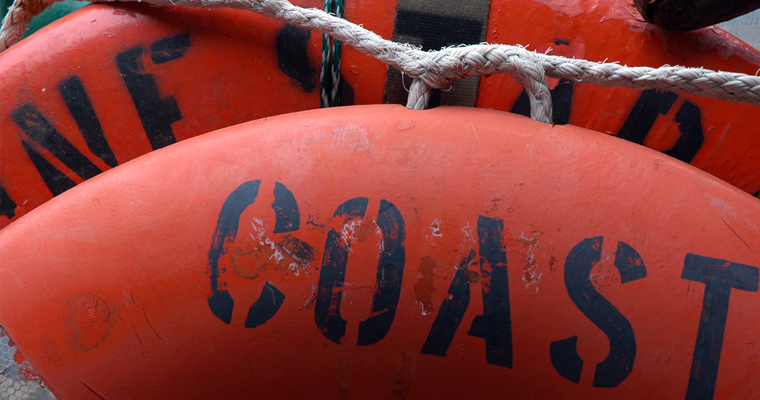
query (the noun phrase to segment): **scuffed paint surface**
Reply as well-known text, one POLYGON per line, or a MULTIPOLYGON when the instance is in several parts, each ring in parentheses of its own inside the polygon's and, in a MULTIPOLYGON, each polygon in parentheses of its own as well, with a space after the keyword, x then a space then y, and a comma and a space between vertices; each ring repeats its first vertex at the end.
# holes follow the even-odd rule
POLYGON ((270 237, 271 229, 259 218, 253 218, 251 222, 251 231, 247 238, 243 238, 233 250, 230 261, 233 270, 237 275, 247 279, 256 279, 265 271, 269 269, 276 271, 286 271, 298 277, 303 271, 308 277, 314 256, 314 250, 311 246, 288 234, 284 234, 277 238, 270 237))
POLYGON ((113 326, 111 319, 111 310, 108 304, 99 296, 95 294, 83 294, 68 298, 65 302, 68 307, 68 313, 66 317, 66 330, 68 338, 67 345, 72 351, 79 352, 87 352, 95 350, 108 338, 110 331, 113 326))
POLYGON ((521 243, 525 247, 525 252, 523 256, 523 260, 524 266, 521 278, 525 285, 525 289, 532 291, 533 294, 538 294, 539 290, 539 284, 544 273, 540 271, 540 266, 535 256, 535 250, 539 247, 538 236, 544 232, 538 231, 533 231, 529 233, 534 237, 526 237, 524 233, 520 231, 520 237, 515 240, 517 243, 521 243))

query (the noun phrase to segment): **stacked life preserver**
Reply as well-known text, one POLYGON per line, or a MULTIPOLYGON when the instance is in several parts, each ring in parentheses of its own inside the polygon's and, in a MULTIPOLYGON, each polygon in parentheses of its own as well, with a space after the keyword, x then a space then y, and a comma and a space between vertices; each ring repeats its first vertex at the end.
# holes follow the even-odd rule
MULTIPOLYGON (((111 397, 303 397, 312 391, 347 398, 451 396, 464 399, 509 392, 516 397, 657 397, 720 398, 752 394, 755 370, 738 343, 755 333, 749 322, 726 323, 727 315, 749 315, 757 285, 752 198, 665 156, 571 127, 553 128, 496 112, 444 108, 417 113, 393 107, 366 107, 281 117, 232 128, 149 156, 76 189, 0 233, 0 322, 60 398, 111 397), (645 312, 666 303, 662 319, 645 312)), ((249 120, 318 107, 319 35, 249 13, 124 5, 91 5, 50 26, 0 56, 0 93, 13 93, 0 107, 0 228, 82 182, 137 157, 194 136, 249 120)), ((650 65, 681 64, 752 73, 760 67, 760 54, 721 31, 708 29, 692 34, 666 33, 635 20, 624 1, 602 8, 594 1, 568 4, 519 0, 506 9, 494 1, 471 2, 465 9, 401 0, 379 4, 347 3, 345 17, 385 36, 429 48, 482 41, 531 44, 563 55, 650 65), (442 36, 440 26, 462 26, 442 36), (513 25, 517 13, 525 24, 513 25)), ((555 123, 576 125, 615 135, 687 162, 754 194, 759 190, 750 106, 663 92, 605 88, 551 80, 555 123)), ((344 47, 340 91, 343 105, 404 101, 404 78, 381 63, 344 47)), ((451 91, 434 91, 431 105, 458 104, 528 114, 527 96, 508 77, 494 76, 455 83, 451 91)))
MULTIPOLYGON (((319 107, 319 75, 321 36, 249 12, 176 8, 158 8, 137 4, 88 6, 45 28, 0 56, 0 92, 5 100, 0 105, 0 160, 0 228, 69 188, 108 169, 163 146, 210 131, 257 118, 319 107)), ((499 1, 467 2, 464 9, 428 2, 401 0, 397 2, 346 2, 345 17, 385 36, 431 48, 460 43, 526 43, 543 52, 551 47, 556 54, 596 60, 613 59, 632 65, 677 64, 752 73, 760 68, 760 54, 716 27, 689 34, 664 32, 633 19, 634 9, 625 2, 602 6, 594 0, 564 3, 519 0, 504 8, 499 1)), ((706 171, 753 194, 760 190, 758 139, 751 117, 753 106, 662 92, 600 87, 550 79, 556 124, 571 124, 611 134, 659 150, 706 171)), ((406 94, 400 73, 347 47, 342 51, 340 97, 343 105, 405 101, 406 94)), ((434 91, 430 105, 442 104, 474 106, 528 114, 528 100, 521 88, 505 75, 457 82, 450 91, 434 91)))
POLYGON ((0 232, 0 321, 60 398, 486 398, 496 395, 514 398, 748 398, 759 390, 753 338, 760 333, 752 317, 759 306, 757 257, 759 201, 704 172, 643 147, 576 127, 545 125, 514 114, 467 108, 440 107, 422 112, 383 104, 294 113, 236 126, 159 150, 77 186, 0 232))

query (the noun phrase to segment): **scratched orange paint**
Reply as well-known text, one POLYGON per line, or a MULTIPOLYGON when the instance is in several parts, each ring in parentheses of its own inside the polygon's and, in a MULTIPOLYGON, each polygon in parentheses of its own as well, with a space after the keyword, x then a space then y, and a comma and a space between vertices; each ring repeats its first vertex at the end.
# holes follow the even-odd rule
MULTIPOLYGON (((60 193, 95 175, 164 145, 248 120, 319 107, 319 75, 321 37, 245 11, 158 8, 140 4, 90 5, 40 31, 0 56, 0 91, 4 100, 0 106, 0 187, 0 228, 60 193), (55 141, 51 129, 61 134, 55 141)), ((492 0, 484 39, 490 42, 528 45, 531 49, 599 61, 617 61, 631 65, 679 64, 754 74, 760 66, 757 52, 715 27, 691 33, 667 33, 634 20, 635 9, 623 2, 518 0, 508 4, 492 0)), ((714 100, 662 94, 641 98, 641 92, 550 80, 550 86, 561 96, 555 103, 555 120, 622 136, 666 152, 672 149, 683 135, 688 140, 672 154, 753 194, 760 189, 757 168, 758 137, 749 117, 755 108, 714 100)), ((387 66, 344 45, 342 74, 356 104, 375 104, 383 102, 387 66)), ((397 2, 346 2, 345 17, 389 39, 393 34, 397 2)), ((507 76, 492 76, 481 80, 477 107, 512 111, 522 90, 507 76)), ((295 2, 304 7, 320 7, 322 2, 307 0, 295 2)))
POLYGON ((0 322, 58 397, 64 399, 111 398, 556 398, 751 398, 760 388, 756 348, 758 295, 759 202, 753 197, 701 171, 646 148, 578 127, 545 125, 503 112, 443 107, 420 112, 380 105, 309 111, 239 125, 163 149, 93 179, 56 198, 0 232, 0 322))

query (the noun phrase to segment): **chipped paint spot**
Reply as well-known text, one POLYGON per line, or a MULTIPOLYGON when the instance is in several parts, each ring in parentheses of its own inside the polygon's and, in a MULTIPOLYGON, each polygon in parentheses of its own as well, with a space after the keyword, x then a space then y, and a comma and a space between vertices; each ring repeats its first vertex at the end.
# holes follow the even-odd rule
POLYGON ((110 319, 111 315, 111 310, 105 300, 95 294, 84 294, 73 296, 64 302, 68 307, 68 312, 65 320, 67 336, 68 337, 67 346, 75 352, 86 352, 96 350, 107 338, 113 325, 110 319))
POLYGON ((347 248, 351 251, 351 243, 357 240, 356 236, 356 232, 357 228, 361 227, 363 220, 357 219, 347 223, 343 224, 341 233, 341 237, 343 241, 347 248))
POLYGON ((539 247, 538 236, 544 232, 538 231, 530 231, 534 236, 531 238, 526 237, 524 233, 520 231, 520 237, 514 240, 515 242, 523 244, 526 250, 523 257, 523 261, 525 264, 521 278, 525 284, 525 290, 533 290, 536 295, 539 290, 539 284, 543 275, 543 271, 541 273, 539 264, 535 257, 535 249, 539 247))
POLYGON ((554 272, 558 269, 559 263, 558 265, 558 261, 554 256, 550 256, 549 261, 549 272, 554 272))
POLYGON ((415 126, 414 122, 410 121, 410 120, 405 118, 397 124, 396 129, 398 131, 402 131, 410 129, 414 127, 415 126))
POLYGON ((288 270, 299 276, 302 271, 306 271, 306 275, 308 276, 310 271, 308 270, 314 260, 314 248, 310 245, 286 233, 283 238, 277 245, 284 253, 296 262, 289 263, 288 270))
POLYGON ((589 279, 596 290, 600 292, 605 288, 619 281, 619 276, 613 270, 617 270, 613 265, 603 260, 598 263, 592 268, 589 279))
POLYGON ((410 393, 412 384, 412 358, 410 353, 406 351, 402 351, 399 357, 396 358, 396 368, 394 384, 393 388, 391 390, 392 395, 399 400, 407 399, 410 393))
POLYGON ((468 281, 468 282, 473 283, 477 283, 480 281, 480 277, 479 273, 474 271, 469 270, 464 273, 464 274, 468 281))
POLYGON ((432 300, 432 295, 434 291, 434 279, 437 266, 437 261, 428 255, 426 255, 420 259, 421 264, 418 270, 420 277, 417 283, 415 283, 413 287, 417 302, 422 308, 421 314, 424 316, 429 314, 434 311, 432 300))
POLYGON ((435 237, 439 237, 439 238, 443 237, 442 233, 440 229, 440 220, 436 219, 431 222, 430 226, 429 227, 431 231, 430 235, 426 235, 426 240, 429 242, 433 241, 435 237))
MULTIPOLYGON (((237 246, 233 251, 231 259, 232 270, 239 276, 248 279, 256 279, 268 268, 270 260, 275 257, 275 253, 272 247, 265 245, 259 245, 247 250, 237 246)), ((275 261, 274 266, 280 265, 275 261)))
POLYGON ((253 218, 251 224, 252 231, 247 238, 243 238, 241 243, 233 249, 230 262, 233 270, 238 276, 248 279, 256 279, 269 269, 276 271, 288 271, 297 276, 305 270, 308 277, 308 270, 314 258, 314 250, 312 246, 288 234, 282 235, 282 240, 277 242, 267 235, 269 228, 260 218, 253 218))
POLYGON ((373 233, 377 235, 378 229, 379 229, 374 221, 365 221, 364 223, 360 223, 355 230, 356 238, 359 242, 365 242, 373 233))

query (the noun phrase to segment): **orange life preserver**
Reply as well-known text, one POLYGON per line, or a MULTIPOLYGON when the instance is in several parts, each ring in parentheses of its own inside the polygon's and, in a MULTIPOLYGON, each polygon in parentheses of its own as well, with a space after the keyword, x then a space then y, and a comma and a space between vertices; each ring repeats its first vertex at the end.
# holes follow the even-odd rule
POLYGON ((59 398, 409 398, 593 398, 642 399, 655 392, 659 398, 749 398, 760 390, 754 340, 760 329, 753 318, 758 308, 758 258, 760 202, 717 178, 646 148, 581 128, 540 124, 525 117, 495 111, 442 107, 421 112, 384 104, 302 112, 239 125, 159 150, 80 185, 46 204, 0 232, 0 322, 59 398))
MULTIPOLYGON (((262 117, 318 107, 321 36, 244 11, 161 8, 137 4, 91 5, 51 25, 0 56, 0 144, 0 227, 87 178, 162 146, 212 130, 262 117)), ((446 45, 482 42, 523 43, 541 51, 553 47, 555 53, 595 60, 615 60, 631 65, 679 64, 750 73, 760 69, 759 53, 716 28, 688 34, 666 33, 634 19, 635 10, 626 2, 514 0, 507 7, 502 1, 474 0, 465 2, 402 0, 375 2, 345 2, 345 17, 383 36, 433 49, 446 45)), ((752 123, 753 106, 658 92, 607 88, 553 80, 555 120, 613 134, 656 149, 686 161, 752 193, 760 190, 758 136, 752 123)), ((342 60, 342 104, 365 104, 404 101, 406 94, 398 72, 344 45, 342 60)), ((431 104, 473 105, 528 114, 528 104, 521 88, 507 76, 492 77, 455 83, 453 91, 434 91, 431 104)), ((318 0, 303 0, 299 6, 321 6, 318 0)))

